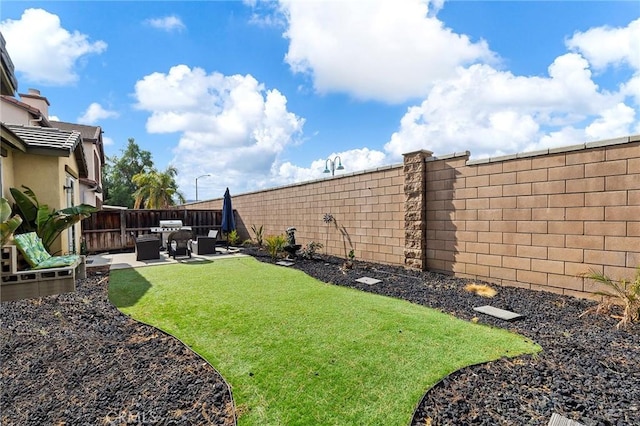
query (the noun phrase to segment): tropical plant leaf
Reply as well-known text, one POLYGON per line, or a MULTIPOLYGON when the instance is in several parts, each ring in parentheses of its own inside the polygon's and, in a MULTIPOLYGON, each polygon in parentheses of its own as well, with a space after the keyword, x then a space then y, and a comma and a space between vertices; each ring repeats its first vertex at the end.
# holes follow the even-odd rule
POLYGON ((18 227, 19 227, 22 222, 22 218, 18 215, 14 215, 13 217, 6 221, 0 222, 0 233, 1 245, 5 245, 18 227))
MULTIPOLYGON (((23 219, 23 226, 26 232, 35 230, 35 225, 38 212, 38 203, 36 198, 35 201, 30 197, 16 188, 10 188, 11 194, 16 204, 18 212, 23 219)), ((34 194, 28 187, 24 187, 29 193, 34 194)))
POLYGON ((11 216, 12 211, 8 201, 4 198, 0 198, 0 239, 2 245, 6 244, 15 230, 19 227, 22 222, 22 218, 17 214, 12 217, 11 216))
POLYGON ((8 201, 3 197, 1 198, 0 199, 0 222, 4 222, 8 220, 11 215, 12 210, 10 205, 8 201))
POLYGON ((71 227, 83 219, 87 218, 93 213, 97 211, 95 207, 85 204, 65 208, 60 210, 50 209, 48 205, 40 205, 33 191, 29 187, 25 187, 24 193, 15 188, 11 188, 11 192, 16 202, 19 212, 23 219, 23 230, 26 232, 35 231, 42 240, 44 246, 51 254, 51 247, 53 243, 63 231, 71 227))

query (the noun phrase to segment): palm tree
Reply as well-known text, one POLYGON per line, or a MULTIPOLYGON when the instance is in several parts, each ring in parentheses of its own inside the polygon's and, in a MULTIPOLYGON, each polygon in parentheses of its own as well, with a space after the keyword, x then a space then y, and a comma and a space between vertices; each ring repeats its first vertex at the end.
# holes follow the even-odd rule
POLYGON ((132 181, 137 188, 133 195, 135 199, 134 208, 159 209, 167 208, 176 204, 176 199, 182 203, 185 203, 185 198, 178 188, 175 178, 177 174, 177 169, 170 165, 163 173, 153 169, 149 172, 142 172, 133 176, 132 181))

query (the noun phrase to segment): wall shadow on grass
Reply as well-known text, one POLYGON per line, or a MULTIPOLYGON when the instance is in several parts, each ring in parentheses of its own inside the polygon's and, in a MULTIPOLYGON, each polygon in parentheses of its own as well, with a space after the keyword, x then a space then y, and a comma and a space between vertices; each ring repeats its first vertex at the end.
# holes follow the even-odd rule
MULTIPOLYGON (((139 268, 127 268, 125 269, 116 269, 110 271, 110 276, 108 292, 109 299, 118 309, 122 308, 134 306, 147 292, 153 285, 139 273, 139 268)), ((178 260, 180 265, 193 266, 207 264, 213 264, 216 260, 204 259, 185 259, 182 261, 178 260)), ((189 277, 184 276, 186 285, 189 277)))

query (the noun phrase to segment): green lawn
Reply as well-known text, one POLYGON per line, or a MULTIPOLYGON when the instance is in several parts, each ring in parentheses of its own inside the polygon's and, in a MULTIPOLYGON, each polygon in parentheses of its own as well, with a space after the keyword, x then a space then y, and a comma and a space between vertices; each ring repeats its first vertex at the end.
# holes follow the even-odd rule
POLYGON ((195 264, 178 264, 111 271, 109 297, 117 307, 134 318, 154 325, 179 338, 214 365, 231 385, 241 425, 406 425, 425 391, 446 375, 462 367, 504 357, 536 352, 540 348, 524 338, 506 331, 466 322, 430 309, 403 301, 322 283, 297 270, 265 264, 248 257, 195 264))

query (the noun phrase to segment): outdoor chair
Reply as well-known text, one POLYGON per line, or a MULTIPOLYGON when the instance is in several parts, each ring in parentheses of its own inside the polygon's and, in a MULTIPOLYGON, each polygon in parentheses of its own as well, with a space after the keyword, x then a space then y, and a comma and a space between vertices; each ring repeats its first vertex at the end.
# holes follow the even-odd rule
POLYGON ((218 230, 210 230, 207 236, 198 236, 193 244, 194 246, 194 252, 199 255, 212 254, 216 254, 216 247, 218 232, 218 230))
POLYGON ((169 256, 175 259, 177 255, 191 257, 192 247, 192 238, 193 236, 191 230, 179 230, 169 233, 167 240, 167 248, 169 256))
POLYGON ((156 260, 160 259, 160 238, 155 235, 143 235, 136 238, 135 243, 136 261, 152 260, 156 260))

